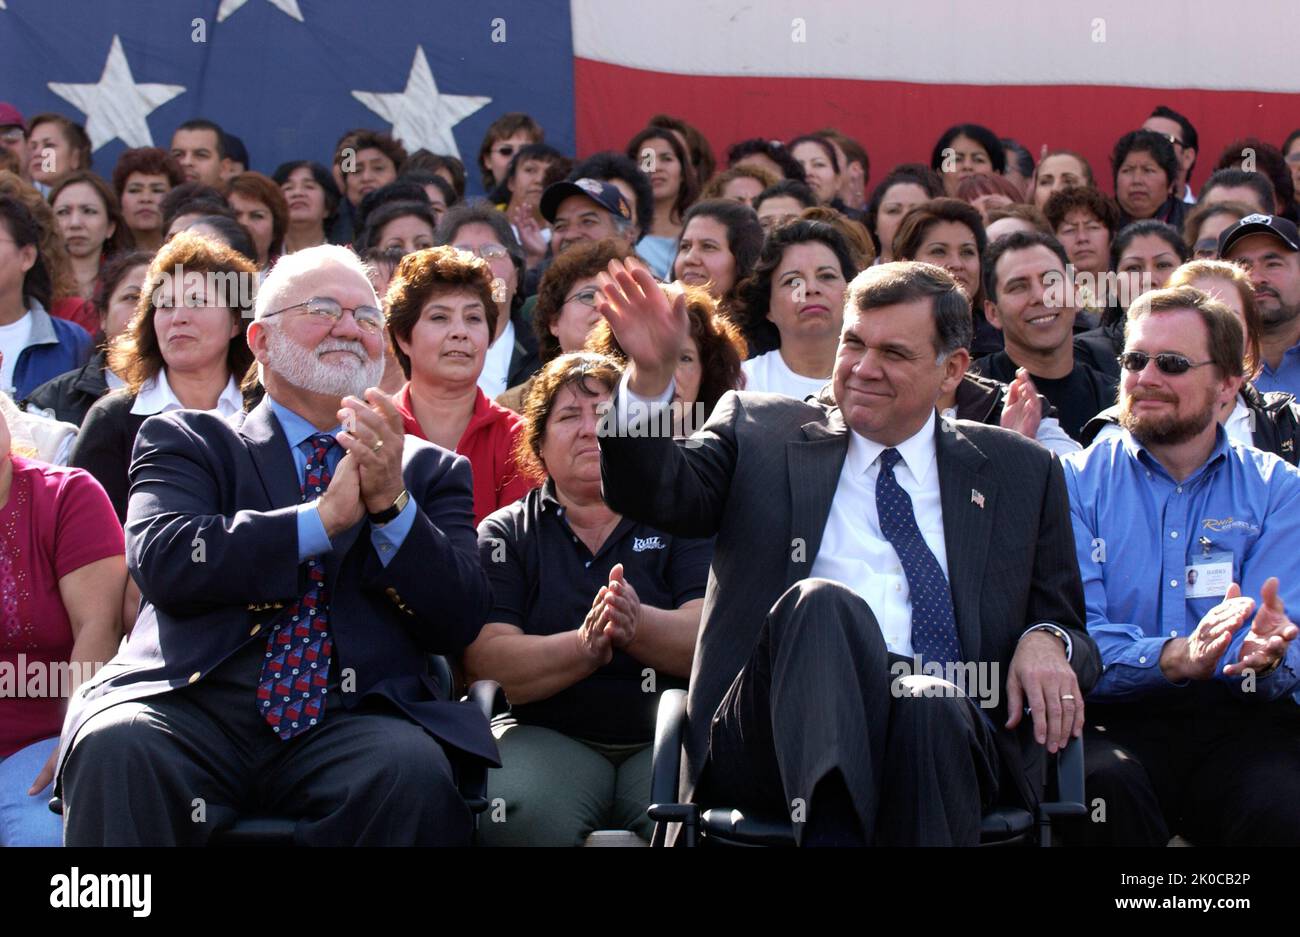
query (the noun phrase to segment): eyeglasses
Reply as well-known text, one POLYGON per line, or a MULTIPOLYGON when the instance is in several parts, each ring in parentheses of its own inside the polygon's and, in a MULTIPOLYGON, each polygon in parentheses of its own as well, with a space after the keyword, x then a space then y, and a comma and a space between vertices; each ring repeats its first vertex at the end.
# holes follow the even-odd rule
POLYGON ((571 301, 576 300, 585 306, 592 308, 596 308, 598 300, 599 290, 595 287, 588 287, 579 291, 564 299, 564 304, 568 304, 571 301))
POLYGON ((26 135, 22 127, 14 125, 0 130, 0 142, 8 144, 13 144, 21 142, 26 139, 26 135))
POLYGON ((512 144, 503 144, 494 148, 494 152, 498 155, 504 158, 510 157, 514 154, 516 147, 512 144))
POLYGON ((378 334, 384 326, 383 313, 379 309, 369 306, 362 306, 346 309, 336 300, 326 297, 316 297, 306 301, 267 313, 262 318, 268 318, 298 308, 306 308, 308 318, 318 324, 329 323, 331 328, 340 320, 345 312, 351 312, 358 328, 363 332, 369 334, 378 334))
POLYGON ((455 245, 455 249, 476 255, 485 260, 491 260, 503 258, 508 256, 508 251, 501 245, 493 243, 489 243, 476 247, 469 245, 455 245))
POLYGON ((1150 361, 1154 358, 1158 369, 1166 375, 1179 375, 1185 373, 1190 369, 1213 363, 1212 361, 1194 362, 1182 355, 1171 353, 1161 353, 1153 356, 1141 351, 1129 351, 1118 356, 1118 360, 1121 366, 1127 370, 1134 372, 1144 371, 1150 361))
POLYGON ((1180 148, 1184 146, 1183 142, 1175 135, 1171 134, 1158 134, 1169 141, 1173 145, 1180 148))

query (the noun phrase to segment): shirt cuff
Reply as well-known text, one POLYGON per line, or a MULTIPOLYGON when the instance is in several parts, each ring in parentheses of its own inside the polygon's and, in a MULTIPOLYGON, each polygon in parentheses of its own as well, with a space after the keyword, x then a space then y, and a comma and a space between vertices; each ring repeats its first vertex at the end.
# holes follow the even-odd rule
POLYGON ((628 432, 629 422, 640 424, 648 420, 651 426, 658 426, 662 409, 671 402, 675 389, 675 378, 670 381, 665 391, 656 398, 648 398, 637 394, 629 388, 630 376, 626 371, 621 379, 617 396, 618 405, 615 435, 635 435, 628 432))
POLYGON ((408 498, 407 503, 393 520, 381 526, 370 524, 371 540, 382 565, 386 567, 401 547, 413 524, 416 510, 414 498, 408 498))
POLYGON ((1065 644, 1067 662, 1072 661, 1072 640, 1068 631, 1060 626, 1046 622, 1042 622, 1031 626, 1025 630, 1021 636, 1022 639, 1029 634, 1036 631, 1045 631, 1062 639, 1065 644))
POLYGON ((301 564, 311 557, 326 554, 332 551, 332 545, 325 529, 315 502, 299 505, 296 516, 297 526, 298 562, 301 564))

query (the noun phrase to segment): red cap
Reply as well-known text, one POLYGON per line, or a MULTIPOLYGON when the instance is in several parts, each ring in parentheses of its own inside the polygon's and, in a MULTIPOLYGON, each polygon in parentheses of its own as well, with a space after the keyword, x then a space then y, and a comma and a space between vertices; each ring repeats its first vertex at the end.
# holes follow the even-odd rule
POLYGON ((26 123, 22 114, 12 105, 6 102, 0 102, 0 126, 18 125, 26 132, 26 123))

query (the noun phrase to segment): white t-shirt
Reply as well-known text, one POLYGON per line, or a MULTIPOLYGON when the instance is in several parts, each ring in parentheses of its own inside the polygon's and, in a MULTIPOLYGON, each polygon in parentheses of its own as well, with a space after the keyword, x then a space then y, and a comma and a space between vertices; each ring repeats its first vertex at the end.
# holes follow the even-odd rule
POLYGON ((803 401, 807 396, 818 394, 824 385, 831 380, 832 374, 822 378, 810 378, 797 374, 790 369, 777 349, 743 362, 742 368, 746 376, 745 390, 783 394, 803 401))
POLYGON ((0 350, 3 354, 3 363, 0 367, 0 389, 12 396, 15 391, 14 375, 20 353, 26 347, 30 337, 32 322, 30 312, 25 312, 22 317, 10 325, 0 326, 0 350))
POLYGON ((508 320, 500 336, 491 345, 485 355, 483 370, 477 383, 482 392, 490 399, 494 399, 507 389, 510 362, 513 354, 515 333, 513 321, 508 320))

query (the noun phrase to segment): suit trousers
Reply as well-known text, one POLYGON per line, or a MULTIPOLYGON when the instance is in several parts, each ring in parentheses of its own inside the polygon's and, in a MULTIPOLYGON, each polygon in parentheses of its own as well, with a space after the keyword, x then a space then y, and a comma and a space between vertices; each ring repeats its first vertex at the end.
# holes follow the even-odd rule
POLYGON ((64 783, 65 845, 199 845, 243 815, 259 813, 296 819, 295 842, 299 845, 463 845, 469 842, 472 825, 469 812, 456 787, 450 762, 439 743, 418 725, 391 711, 345 710, 337 683, 331 683, 322 722, 299 736, 282 741, 262 717, 255 697, 265 652, 265 639, 253 640, 197 684, 152 697, 114 705, 85 722, 66 761, 64 783))
POLYGON ((826 798, 826 804, 845 805, 841 823, 858 823, 862 842, 886 845, 977 845, 983 811, 996 800, 1000 768, 991 723, 951 684, 932 677, 901 677, 891 672, 891 663, 907 659, 889 654, 873 611, 861 597, 842 584, 821 578, 797 582, 773 606, 763 625, 750 658, 730 688, 711 723, 709 756, 697 801, 791 816, 799 844, 819 811, 816 793, 847 790, 847 797, 826 798))
POLYGON ((1163 698, 1150 698, 1128 703, 1088 704, 1085 737, 1085 782, 1090 811, 1080 841, 1092 845, 1166 845, 1173 834, 1181 834, 1197 845, 1300 845, 1300 802, 1295 794, 1300 777, 1300 727, 1291 698, 1269 703, 1245 703, 1233 698, 1218 683, 1194 683, 1163 698))

